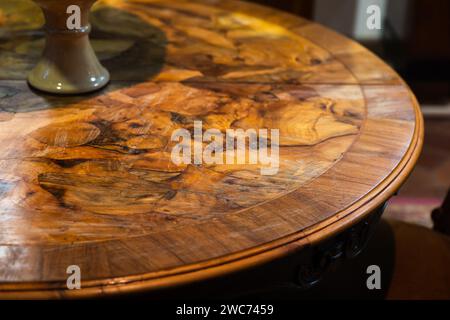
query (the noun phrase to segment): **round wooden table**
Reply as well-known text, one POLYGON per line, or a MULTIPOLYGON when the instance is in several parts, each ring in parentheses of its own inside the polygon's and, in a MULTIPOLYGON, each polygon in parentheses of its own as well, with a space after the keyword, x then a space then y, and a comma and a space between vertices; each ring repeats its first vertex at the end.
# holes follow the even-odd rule
POLYGON ((31 90, 26 83, 26 76, 39 58, 44 42, 40 9, 28 0, 2 0, 0 6, 0 163, 0 298, 55 298, 92 297, 135 292, 154 292, 161 289, 211 279, 256 267, 293 255, 300 256, 284 275, 286 281, 302 287, 313 285, 334 261, 356 255, 364 246, 386 202, 399 188, 413 168, 423 143, 423 121, 417 101, 403 80, 380 59, 358 44, 322 26, 282 12, 245 2, 201 0, 191 1, 101 0, 92 12, 92 44, 103 64, 111 73, 112 82, 107 89, 89 96, 51 96, 31 90), (261 175, 259 164, 175 164, 171 159, 171 134, 178 129, 193 130, 194 121, 202 121, 204 129, 280 129, 279 172, 275 175, 261 175), (68 290, 68 267, 76 265, 81 270, 81 290, 68 290))

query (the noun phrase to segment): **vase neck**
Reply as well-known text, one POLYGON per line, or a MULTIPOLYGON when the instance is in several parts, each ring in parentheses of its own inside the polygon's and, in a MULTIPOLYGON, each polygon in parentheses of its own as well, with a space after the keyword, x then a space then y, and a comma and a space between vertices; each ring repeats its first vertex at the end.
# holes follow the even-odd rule
POLYGON ((67 25, 68 21, 75 11, 67 10, 72 6, 77 6, 79 9, 80 30, 75 31, 79 33, 89 32, 89 13, 93 3, 97 0, 34 0, 41 8, 44 14, 45 20, 45 26, 49 33, 55 33, 65 32, 69 31, 67 25))

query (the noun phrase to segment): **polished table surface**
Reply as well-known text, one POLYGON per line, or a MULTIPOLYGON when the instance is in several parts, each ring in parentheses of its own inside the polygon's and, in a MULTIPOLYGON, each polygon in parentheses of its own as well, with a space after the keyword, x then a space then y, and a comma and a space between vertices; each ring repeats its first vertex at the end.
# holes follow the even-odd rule
POLYGON ((282 12, 244 2, 203 0, 187 1, 101 0, 92 12, 92 43, 103 65, 110 70, 112 81, 107 89, 88 96, 51 96, 31 90, 26 83, 26 76, 40 56, 44 43, 41 12, 32 2, 24 0, 1 0, 0 9, 0 298, 18 298, 91 297, 121 293, 150 291, 211 278, 264 264, 311 246, 350 228, 379 207, 396 192, 413 168, 422 147, 423 122, 417 101, 403 80, 380 59, 358 44, 322 26, 282 12), (255 128, 280 128, 280 168, 276 175, 260 175, 260 165, 175 165, 170 157, 172 131, 181 128, 192 130, 195 119, 203 122, 204 129, 255 128), (81 268, 82 290, 67 290, 67 268, 72 264, 81 268))

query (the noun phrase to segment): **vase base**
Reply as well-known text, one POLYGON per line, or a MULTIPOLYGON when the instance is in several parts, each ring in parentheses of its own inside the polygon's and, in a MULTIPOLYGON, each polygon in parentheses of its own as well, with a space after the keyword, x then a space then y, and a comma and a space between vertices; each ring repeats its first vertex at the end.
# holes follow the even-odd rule
POLYGON ((60 75, 56 72, 49 72, 52 70, 45 67, 40 69, 39 65, 28 75, 28 82, 30 86, 40 91, 56 94, 79 94, 88 93, 99 90, 107 85, 110 80, 109 72, 103 68, 99 72, 94 75, 89 75, 89 72, 82 78, 72 79, 68 79, 65 77, 60 75))

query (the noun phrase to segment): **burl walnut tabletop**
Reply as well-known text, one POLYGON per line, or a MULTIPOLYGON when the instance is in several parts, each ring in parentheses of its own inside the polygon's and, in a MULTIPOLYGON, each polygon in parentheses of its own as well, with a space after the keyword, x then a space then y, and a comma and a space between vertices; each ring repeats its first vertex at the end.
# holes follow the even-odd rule
POLYGON ((413 168, 422 146, 423 122, 415 97, 400 77, 380 59, 358 44, 322 26, 282 12, 244 2, 204 0, 187 1, 107 0, 98 2, 92 13, 92 44, 103 65, 110 71, 112 81, 106 90, 87 96, 51 96, 31 90, 26 83, 26 76, 39 58, 44 44, 41 11, 30 0, 1 0, 0 8, 0 298, 35 298, 88 297, 158 289, 212 278, 263 264, 315 245, 351 229, 383 205, 399 188, 413 168), (202 120, 205 128, 280 128, 280 169, 277 175, 261 175, 258 165, 175 165, 170 158, 172 132, 178 128, 192 129, 194 120, 202 120), (67 268, 76 264, 81 268, 82 290, 66 290, 67 268))

